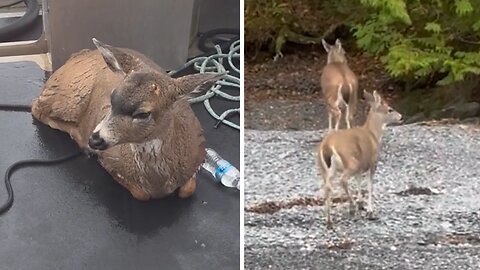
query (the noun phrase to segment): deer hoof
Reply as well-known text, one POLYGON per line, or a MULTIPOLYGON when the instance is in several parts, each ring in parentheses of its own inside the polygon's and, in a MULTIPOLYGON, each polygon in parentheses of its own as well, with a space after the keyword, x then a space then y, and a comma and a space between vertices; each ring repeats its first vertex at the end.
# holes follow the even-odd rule
POLYGON ((364 207, 364 203, 360 201, 358 201, 357 204, 357 210, 359 211, 363 211, 367 209, 364 207))
POLYGON ((367 215, 366 216, 368 220, 377 220, 380 218, 372 211, 367 211, 367 215))
POLYGON ((351 216, 355 216, 357 212, 357 206, 354 204, 350 204, 349 209, 349 213, 351 216))
POLYGON ((326 222, 326 226, 328 230, 334 230, 333 224, 334 223, 330 220, 326 222))
POLYGON ((85 155, 89 158, 92 158, 96 156, 97 155, 96 152, 95 153, 92 149, 88 148, 85 148, 82 150, 85 155))
POLYGON ((146 201, 151 199, 151 195, 144 191, 139 189, 133 188, 135 189, 131 189, 130 192, 135 199, 142 201, 146 201))
POLYGON ((178 192, 178 196, 183 199, 187 198, 193 195, 196 189, 196 180, 195 176, 188 180, 187 183, 180 187, 178 192))

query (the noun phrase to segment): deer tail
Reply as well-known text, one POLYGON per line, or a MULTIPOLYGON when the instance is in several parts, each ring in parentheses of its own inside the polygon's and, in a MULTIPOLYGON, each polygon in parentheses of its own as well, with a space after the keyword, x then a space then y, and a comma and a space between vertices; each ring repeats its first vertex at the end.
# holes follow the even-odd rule
POLYGON ((352 91, 353 88, 351 84, 348 84, 349 88, 349 90, 347 91, 343 91, 344 84, 340 84, 338 90, 338 94, 341 95, 342 98, 346 105, 347 104, 348 104, 351 97, 352 91))
POLYGON ((333 153, 331 148, 326 144, 321 144, 319 147, 319 151, 318 153, 316 162, 323 175, 325 175, 332 165, 332 157, 333 153))

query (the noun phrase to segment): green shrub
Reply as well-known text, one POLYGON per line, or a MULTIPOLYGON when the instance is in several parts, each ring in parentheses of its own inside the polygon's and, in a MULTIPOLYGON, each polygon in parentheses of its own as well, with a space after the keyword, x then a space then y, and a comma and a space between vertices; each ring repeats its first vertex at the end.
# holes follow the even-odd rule
POLYGON ((437 84, 447 85, 464 79, 467 74, 480 74, 480 0, 457 0, 451 1, 441 0, 419 1, 395 0, 360 0, 363 8, 372 10, 366 18, 354 22, 350 22, 359 47, 369 52, 381 56, 387 70, 391 75, 408 80, 427 79, 442 73, 437 84))

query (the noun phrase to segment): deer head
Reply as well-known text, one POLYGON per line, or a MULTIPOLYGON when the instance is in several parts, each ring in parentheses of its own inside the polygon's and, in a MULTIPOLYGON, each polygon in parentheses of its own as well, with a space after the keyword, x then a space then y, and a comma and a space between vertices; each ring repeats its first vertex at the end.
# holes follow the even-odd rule
POLYGON ((366 124, 371 123, 381 127, 383 130, 387 125, 400 123, 402 120, 402 115, 389 106, 386 102, 382 100, 381 96, 375 91, 371 94, 364 90, 364 97, 367 102, 370 106, 370 110, 368 116, 366 124))
POLYGON ((97 125, 89 139, 89 146, 96 150, 104 150, 119 144, 130 143, 141 143, 154 139, 158 131, 162 129, 161 123, 165 122, 170 115, 174 103, 194 91, 210 88, 217 80, 224 76, 224 74, 200 74, 190 75, 175 79, 160 71, 150 67, 139 58, 129 54, 125 51, 108 45, 93 38, 94 43, 108 66, 115 73, 122 77, 121 83, 113 89, 110 98, 111 107, 101 122, 97 125))
POLYGON ((331 45, 328 43, 323 39, 322 38, 322 42, 323 46, 327 53, 327 64, 334 63, 346 63, 347 61, 346 57, 346 53, 342 46, 341 41, 337 38, 334 45, 331 45))

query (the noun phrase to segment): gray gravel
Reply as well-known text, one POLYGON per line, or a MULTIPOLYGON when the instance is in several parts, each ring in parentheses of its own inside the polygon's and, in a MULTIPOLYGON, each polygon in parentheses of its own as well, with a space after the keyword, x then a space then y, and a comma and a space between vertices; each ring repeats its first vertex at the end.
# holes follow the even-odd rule
MULTIPOLYGON (((336 231, 326 230, 322 206, 296 206, 270 214, 258 214, 248 210, 262 202, 287 202, 297 198, 321 196, 321 182, 314 163, 314 148, 323 135, 323 131, 245 131, 245 269, 457 269, 480 269, 480 130, 465 125, 433 126, 409 125, 388 128, 384 138, 374 186, 375 206, 379 219, 375 221, 366 220, 364 211, 355 217, 348 215, 348 205, 343 203, 334 206, 332 212, 336 231), (407 190, 411 187, 428 188, 434 195, 420 195, 400 196, 395 193, 407 190)), ((337 183, 334 196, 343 195, 337 183)))

